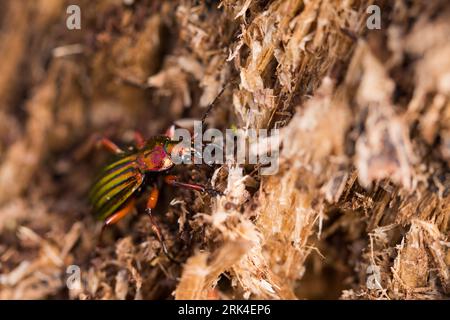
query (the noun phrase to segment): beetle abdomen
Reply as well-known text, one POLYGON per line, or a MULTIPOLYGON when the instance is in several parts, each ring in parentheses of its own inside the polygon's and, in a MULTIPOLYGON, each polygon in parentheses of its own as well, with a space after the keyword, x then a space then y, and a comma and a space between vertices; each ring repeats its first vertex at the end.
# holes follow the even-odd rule
POLYGON ((89 199, 93 207, 94 214, 100 219, 104 219, 112 214, 129 199, 132 194, 140 187, 143 182, 144 176, 135 165, 136 155, 131 155, 122 158, 112 163, 105 168, 97 179, 90 191, 89 199))

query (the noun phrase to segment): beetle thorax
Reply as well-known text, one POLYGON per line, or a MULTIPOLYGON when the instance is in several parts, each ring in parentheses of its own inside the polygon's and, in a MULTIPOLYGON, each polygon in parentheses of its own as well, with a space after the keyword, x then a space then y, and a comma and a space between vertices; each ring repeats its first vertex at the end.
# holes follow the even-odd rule
POLYGON ((140 170, 145 172, 146 171, 162 171, 170 169, 174 164, 171 159, 162 145, 157 144, 151 150, 146 150, 140 154, 137 158, 137 162, 140 170))

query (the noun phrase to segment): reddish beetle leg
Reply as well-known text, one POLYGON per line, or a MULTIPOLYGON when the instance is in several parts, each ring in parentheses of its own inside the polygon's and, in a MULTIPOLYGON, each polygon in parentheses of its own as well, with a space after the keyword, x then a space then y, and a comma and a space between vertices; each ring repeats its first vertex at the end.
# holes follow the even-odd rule
POLYGON ((134 138, 135 144, 138 150, 142 149, 145 145, 145 140, 142 134, 138 131, 134 131, 134 138))
POLYGON ((108 139, 103 137, 98 140, 97 144, 102 146, 109 151, 115 154, 121 154, 125 152, 113 142, 112 141, 108 139))
POLYGON ((102 241, 104 231, 108 226, 116 223, 126 216, 127 215, 134 209, 135 204, 135 200, 133 198, 127 205, 120 210, 115 213, 107 218, 104 223, 101 230, 99 237, 99 245, 102 241))
MULTIPOLYGON (((107 150, 115 154, 120 154, 124 153, 124 151, 108 138, 102 137, 97 140, 97 145, 99 145, 103 147, 107 150)), ((133 139, 134 139, 136 148, 139 150, 143 148, 145 145, 145 140, 143 136, 139 131, 135 131, 133 139)))
POLYGON ((150 220, 152 230, 156 235, 162 247, 164 253, 168 258, 174 262, 179 263, 181 262, 177 260, 169 253, 169 252, 165 243, 164 237, 153 215, 152 216, 152 211, 156 206, 158 200, 159 194, 159 190, 154 186, 150 193, 147 203, 145 212, 146 212, 150 220))
POLYGON ((204 186, 197 184, 185 183, 177 181, 177 177, 173 175, 169 175, 164 178, 165 182, 170 185, 199 191, 202 192, 207 192, 212 195, 214 196, 218 195, 222 195, 222 192, 219 191, 211 188, 208 188, 204 186))

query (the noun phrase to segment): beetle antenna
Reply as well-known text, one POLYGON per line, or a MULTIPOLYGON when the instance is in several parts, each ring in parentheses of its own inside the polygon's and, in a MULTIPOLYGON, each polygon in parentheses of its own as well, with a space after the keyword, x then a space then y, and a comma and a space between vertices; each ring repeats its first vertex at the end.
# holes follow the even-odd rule
POLYGON ((203 128, 205 121, 212 109, 215 105, 227 87, 228 87, 229 83, 225 85, 222 88, 211 103, 203 115, 201 120, 202 124, 202 128, 203 128))

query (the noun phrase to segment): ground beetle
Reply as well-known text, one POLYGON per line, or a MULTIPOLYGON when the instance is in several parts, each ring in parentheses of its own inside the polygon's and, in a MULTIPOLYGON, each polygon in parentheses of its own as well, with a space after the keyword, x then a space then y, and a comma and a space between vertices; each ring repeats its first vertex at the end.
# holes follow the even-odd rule
MULTIPOLYGON (((172 140, 171 129, 165 135, 152 137, 146 141, 140 133, 135 132, 135 147, 125 151, 120 148, 113 142, 106 138, 98 139, 98 144, 117 155, 115 161, 105 166, 98 176, 89 193, 89 198, 93 211, 97 218, 104 221, 100 237, 101 242, 103 232, 106 227, 116 223, 132 211, 135 206, 136 199, 142 189, 150 184, 151 188, 146 205, 146 212, 150 219, 152 229, 161 244, 164 253, 171 260, 176 261, 168 251, 162 234, 152 214, 152 209, 154 209, 158 201, 159 191, 156 181, 159 177, 164 176, 164 181, 169 185, 187 188, 216 195, 221 193, 211 188, 196 184, 179 182, 175 176, 168 173, 175 165, 171 158, 172 149, 180 142, 172 140)), ((202 124, 219 97, 225 89, 222 89, 203 115, 202 124)), ((191 152, 195 149, 191 148, 179 151, 184 152, 191 152)))

